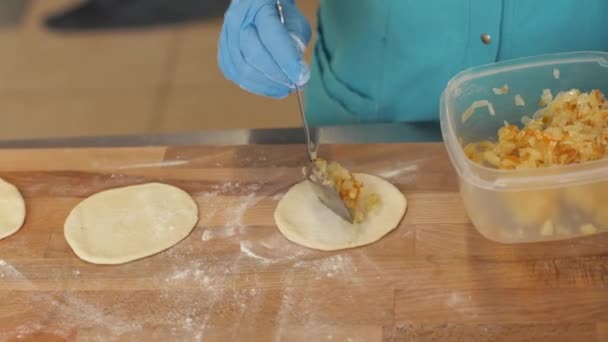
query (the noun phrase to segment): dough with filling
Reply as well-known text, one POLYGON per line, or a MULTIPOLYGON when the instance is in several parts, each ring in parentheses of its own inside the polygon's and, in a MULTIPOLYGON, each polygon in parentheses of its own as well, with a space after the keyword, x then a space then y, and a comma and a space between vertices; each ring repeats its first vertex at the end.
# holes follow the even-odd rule
POLYGON ((352 224, 344 220, 322 204, 316 196, 307 180, 294 185, 279 202, 274 214, 275 222, 281 233, 288 239, 293 242, 309 248, 328 251, 358 247, 376 242, 398 226, 405 213, 407 206, 407 201, 405 197, 395 186, 383 179, 376 176, 365 174, 354 174, 364 185, 364 191, 378 194, 381 201, 380 205, 371 211, 361 223, 352 224))
POLYGON ((103 191, 84 200, 74 208, 65 222, 64 231, 66 240, 77 256, 86 261, 97 264, 119 264, 143 258, 158 253, 175 245, 188 236, 198 221, 198 207, 189 194, 173 186, 157 183, 148 183, 103 191))
POLYGON ((0 180, 0 240, 12 235, 18 231, 22 226, 24 222, 26 212, 24 199, 18 190, 15 186, 1 179, 0 180))

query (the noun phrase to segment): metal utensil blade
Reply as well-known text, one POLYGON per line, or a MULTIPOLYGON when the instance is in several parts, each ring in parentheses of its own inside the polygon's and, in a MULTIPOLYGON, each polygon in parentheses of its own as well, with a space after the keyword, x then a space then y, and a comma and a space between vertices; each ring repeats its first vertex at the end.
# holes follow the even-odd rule
POLYGON ((320 201, 322 203, 336 214, 348 222, 353 223, 353 217, 351 213, 347 208, 337 192, 331 185, 325 184, 324 180, 317 177, 311 168, 306 168, 306 176, 315 194, 320 201))
MULTIPOLYGON (((314 162, 317 157, 318 141, 318 137, 315 130, 312 134, 306 118, 300 87, 295 85, 296 94, 298 103, 298 107, 305 134, 306 143, 309 160, 309 165, 306 169, 305 174, 311 185, 317 197, 325 206, 348 222, 353 223, 353 217, 338 193, 331 184, 328 184, 314 162)), ((282 5, 280 0, 276 0, 276 4, 281 22, 285 25, 285 19, 282 5)))

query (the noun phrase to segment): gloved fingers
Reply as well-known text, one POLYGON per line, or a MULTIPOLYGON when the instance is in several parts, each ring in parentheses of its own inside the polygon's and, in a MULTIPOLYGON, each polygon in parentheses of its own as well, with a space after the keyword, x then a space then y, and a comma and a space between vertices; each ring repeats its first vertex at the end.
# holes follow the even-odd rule
POLYGON ((288 31, 292 36, 298 38, 298 45, 300 45, 302 51, 304 51, 306 46, 308 45, 311 39, 312 34, 310 25, 306 17, 300 12, 292 1, 284 4, 285 25, 288 31))
POLYGON ((276 62, 269 52, 260 40, 257 30, 252 26, 251 26, 242 31, 240 36, 241 46, 247 46, 247 49, 241 49, 242 56, 245 62, 257 70, 267 78, 286 87, 294 88, 293 84, 276 62))
POLYGON ((218 53, 218 63, 226 78, 238 84, 243 88, 253 93, 273 97, 285 97, 292 91, 296 82, 301 85, 307 82, 309 77, 309 69, 302 61, 303 49, 310 39, 310 27, 307 21, 296 8, 293 0, 281 0, 286 18, 286 25, 281 24, 275 0, 233 0, 226 14, 220 38, 218 53))
POLYGON ((226 42, 227 35, 223 32, 220 38, 220 48, 218 52, 218 64, 227 79, 237 84, 244 89, 255 94, 277 98, 282 98, 288 96, 292 92, 290 88, 274 81, 267 77, 263 72, 248 64, 240 53, 234 54, 227 47, 231 45, 226 42))
MULTIPOLYGON (((225 77, 243 89, 253 94, 275 98, 279 99, 287 97, 292 91, 290 88, 282 86, 267 79, 253 78, 247 75, 248 71, 252 73, 257 72, 252 69, 246 68, 246 71, 238 71, 238 73, 228 72, 224 72, 225 77)), ((232 69, 225 64, 231 64, 232 62, 228 60, 221 60, 220 65, 224 64, 223 69, 232 69)))
POLYGON ((283 6, 286 19, 285 26, 280 20, 278 10, 272 3, 262 6, 255 15, 254 22, 260 41, 278 66, 285 74, 291 82, 299 85, 303 85, 308 81, 309 75, 308 67, 303 62, 303 55, 302 42, 304 46, 310 41, 310 27, 305 18, 293 13, 300 13, 291 2, 284 1, 283 6), (292 35, 298 38, 299 42, 293 39, 292 35))
MULTIPOLYGON (((257 4, 260 0, 231 0, 228 8, 225 14, 224 19, 224 24, 229 23, 239 23, 243 22, 246 16, 249 9, 253 6, 257 4)), ((269 1, 265 0, 263 1, 269 1)))

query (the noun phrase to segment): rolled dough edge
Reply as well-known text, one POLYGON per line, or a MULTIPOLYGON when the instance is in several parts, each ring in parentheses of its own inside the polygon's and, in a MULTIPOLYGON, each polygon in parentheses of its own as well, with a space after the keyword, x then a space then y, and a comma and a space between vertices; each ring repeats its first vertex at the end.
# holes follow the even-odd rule
POLYGON ((120 265, 150 257, 165 251, 176 246, 188 237, 196 227, 200 218, 199 213, 198 206, 190 194, 179 188, 165 183, 153 182, 148 183, 139 184, 124 186, 127 187, 140 185, 159 184, 171 187, 183 193, 186 197, 190 199, 191 203, 196 209, 195 218, 189 233, 169 247, 163 249, 155 252, 147 252, 139 254, 136 256, 126 256, 122 258, 110 259, 91 255, 82 250, 72 247, 78 244, 73 240, 71 238, 67 232, 66 227, 68 221, 73 215, 76 210, 89 198, 99 193, 104 191, 120 189, 121 187, 102 190, 89 196, 77 204, 69 213, 64 224, 64 237, 71 249, 78 258, 89 263, 99 265, 120 265))
POLYGON ((3 233, 0 233, 0 241, 11 236, 18 232, 24 225, 27 212, 23 196, 20 192, 16 186, 8 182, 7 182, 0 178, 0 184, 9 188, 13 191, 18 199, 20 207, 22 208, 22 212, 19 225, 16 228, 8 230, 3 233))
MULTIPOLYGON (((274 217, 277 228, 284 237, 291 242, 310 249, 327 252, 351 249, 362 247, 376 243, 393 231, 400 225, 404 218, 408 207, 407 197, 391 183, 384 179, 378 176, 366 174, 363 175, 374 177, 380 179, 393 187, 400 195, 400 199, 402 199, 403 203, 400 207, 402 208, 399 214, 399 218, 394 225, 383 234, 376 239, 365 243, 354 243, 337 247, 321 243, 319 243, 312 245, 302 239, 296 234, 292 234, 290 230, 284 228, 288 225, 279 213, 279 205, 275 208, 274 217)), ((292 187, 296 185, 307 181, 303 181, 293 185, 292 187)))

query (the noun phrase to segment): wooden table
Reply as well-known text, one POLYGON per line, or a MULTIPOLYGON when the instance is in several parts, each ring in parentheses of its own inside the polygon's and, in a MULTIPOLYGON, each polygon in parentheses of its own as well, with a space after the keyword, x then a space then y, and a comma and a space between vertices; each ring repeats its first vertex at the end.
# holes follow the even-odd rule
POLYGON ((70 340, 203 341, 301 341, 378 341, 383 340, 428 341, 460 340, 589 341, 608 339, 608 235, 563 242, 521 245, 501 245, 482 238, 470 224, 458 195, 457 179, 443 148, 440 144, 392 144, 388 145, 343 145, 327 147, 321 155, 339 160, 354 170, 381 175, 394 183, 408 196, 409 209, 400 227, 373 246, 331 253, 314 251, 290 243, 276 230, 272 214, 280 196, 299 179, 305 156, 302 145, 252 145, 225 147, 177 147, 23 150, 0 150, 0 176, 18 186, 26 199, 28 214, 25 226, 15 235, 0 242, 0 340, 70 340), (63 223, 70 210, 85 197, 105 189, 157 180, 178 186, 192 194, 200 208, 200 222, 188 238, 170 250, 142 260, 119 266, 97 266, 81 261, 72 253, 63 236, 63 223))

